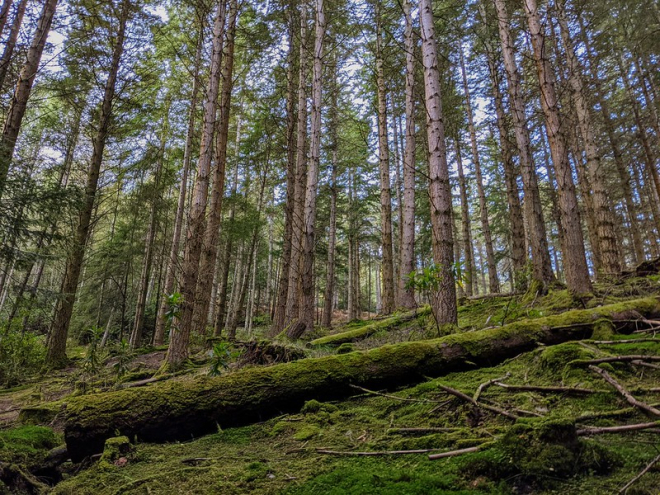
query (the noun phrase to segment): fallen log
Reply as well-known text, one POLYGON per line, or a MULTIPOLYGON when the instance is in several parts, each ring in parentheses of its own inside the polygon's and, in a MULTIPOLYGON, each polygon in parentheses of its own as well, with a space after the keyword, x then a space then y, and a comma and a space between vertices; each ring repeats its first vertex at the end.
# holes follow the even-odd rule
POLYGON ((400 314, 359 327, 355 329, 319 338, 311 341, 309 345, 318 346, 328 345, 331 346, 337 346, 346 343, 362 340, 380 331, 387 330, 418 318, 430 315, 430 307, 426 306, 410 312, 400 314))
POLYGON ((634 309, 648 315, 658 310, 657 299, 649 298, 586 310, 577 310, 558 315, 527 321, 522 321, 496 328, 448 336, 433 340, 386 345, 376 349, 302 360, 267 367, 247 368, 219 377, 184 378, 180 380, 156 383, 146 388, 133 388, 72 398, 66 405, 64 424, 65 441, 74 462, 101 451, 107 438, 122 435, 148 442, 188 440, 217 430, 218 426, 227 427, 249 424, 285 413, 298 411, 304 402, 311 399, 330 400, 351 396, 357 392, 351 384, 374 389, 389 388, 417 383, 431 377, 481 366, 492 366, 541 345, 553 345, 571 340, 589 338, 593 329, 584 324, 590 322, 595 325, 604 318, 614 318, 623 311, 634 309))

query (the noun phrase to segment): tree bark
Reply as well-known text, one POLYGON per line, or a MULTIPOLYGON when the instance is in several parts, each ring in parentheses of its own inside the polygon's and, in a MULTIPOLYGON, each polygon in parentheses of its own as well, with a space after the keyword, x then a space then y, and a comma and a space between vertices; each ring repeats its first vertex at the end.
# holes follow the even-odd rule
POLYGON ((504 0, 494 0, 497 14, 498 27, 507 79, 510 98, 510 108, 513 118, 515 134, 520 160, 520 164, 525 200, 523 206, 527 224, 528 234, 532 255, 532 277, 542 291, 554 280, 548 248, 548 243, 538 185, 538 181, 533 160, 519 73, 515 60, 513 40, 510 33, 508 16, 504 0))
POLYGON ((420 0, 420 29, 421 33, 426 106, 429 161, 429 196, 431 207, 432 241, 434 261, 439 270, 438 287, 431 302, 438 325, 457 323, 457 305, 454 273, 451 189, 446 154, 445 135, 440 88, 440 79, 438 67, 438 56, 432 7, 430 0, 420 0))
POLYGON ((300 309, 299 320, 305 327, 305 331, 312 330, 314 326, 315 304, 314 292, 315 284, 314 276, 316 204, 316 200, 321 148, 321 115, 323 78, 323 59, 325 28, 324 0, 316 0, 315 41, 313 60, 312 95, 310 142, 310 157, 308 164, 303 223, 304 231, 301 280, 302 284, 302 300, 300 309))
POLYGON ((296 108, 295 55, 296 54, 294 18, 293 14, 294 6, 292 1, 287 12, 289 25, 288 39, 289 49, 287 60, 287 98, 286 102, 287 122, 287 163, 286 186, 285 222, 280 272, 275 312, 272 325, 269 331, 269 336, 274 337, 284 329, 286 318, 286 312, 292 256, 292 242, 293 232, 296 174, 296 108))
POLYGON ((572 88, 574 104, 587 161, 587 171, 592 192, 586 192, 592 199, 602 267, 603 275, 618 275, 621 271, 620 256, 611 206, 607 195, 604 175, 602 170, 600 156, 596 142, 591 113, 586 99, 580 64, 577 59, 567 23, 565 11, 565 0, 559 0, 557 4, 558 19, 569 69, 569 82, 572 88))
POLYGON ((234 42, 238 12, 238 0, 230 0, 223 54, 223 64, 221 76, 222 82, 219 110, 219 122, 217 122, 214 163, 205 233, 202 246, 194 305, 192 324, 192 331, 203 336, 206 332, 213 279, 218 251, 218 241, 222 211, 222 202, 225 191, 225 177, 231 101, 231 97, 233 86, 234 42))
POLYGON ((403 0, 403 8, 405 20, 404 47, 406 54, 405 95, 405 146, 403 158, 403 180, 404 184, 402 230, 400 249, 400 270, 399 293, 400 297, 399 306, 408 309, 416 307, 414 288, 409 283, 409 275, 415 271, 414 249, 415 237, 415 137, 415 96, 414 92, 415 72, 415 44, 413 36, 413 23, 410 0, 403 0))
POLYGON ((568 288, 575 295, 589 294, 592 290, 587 263, 576 192, 571 170, 563 127, 561 121, 555 87, 555 76, 545 50, 545 35, 542 29, 537 7, 536 0, 525 0, 525 11, 528 23, 541 93, 541 101, 546 123, 546 128, 557 179, 562 235, 562 248, 564 259, 564 271, 568 288))
POLYGON ((381 225, 382 273, 382 302, 381 313, 390 314, 395 310, 394 289, 394 277, 392 231, 392 216, 389 149, 387 123, 387 97, 383 65, 382 29, 380 11, 380 7, 376 6, 376 48, 375 52, 376 64, 377 108, 378 132, 378 151, 380 179, 380 207, 381 225))
MULTIPOLYGON (((5 43, 5 47, 0 60, 0 91, 3 90, 6 77, 9 68, 20 30, 28 1, 29 0, 20 0, 20 3, 18 4, 9 35, 5 43)), ((9 5, 12 0, 6 0, 5 4, 9 5)), ((0 35, 2 32, 2 26, 0 26, 0 35)), ((2 12, 0 12, 0 19, 2 19, 2 12)))
POLYGON ((13 3, 13 0, 4 0, 0 9, 0 35, 1 37, 4 30, 4 27, 8 18, 9 12, 13 3))
POLYGON ((217 104, 222 63, 223 41, 226 5, 225 0, 219 0, 214 19, 210 73, 204 110, 200 148, 197 171, 188 220, 182 275, 181 292, 183 299, 180 312, 180 319, 172 326, 167 357, 167 366, 173 369, 179 368, 188 356, 188 348, 193 316, 195 291, 197 284, 199 261, 202 248, 209 184, 209 176, 212 158, 213 139, 215 128, 217 104))
POLYGON ((467 185, 464 173, 462 158, 459 139, 455 137, 454 142, 456 157, 460 199, 462 236, 464 258, 465 294, 469 297, 474 295, 475 277, 476 273, 474 257, 474 248, 472 236, 471 220, 469 208, 467 185))
MULTIPOLYGON (((603 317, 615 320, 627 310, 636 310, 646 316, 658 311, 657 301, 651 298, 511 324, 501 327, 425 341, 400 343, 366 351, 308 359, 266 367, 247 368, 217 378, 200 377, 193 381, 156 383, 146 388, 133 388, 72 398, 68 401, 64 415, 64 434, 69 454, 74 462, 101 451, 106 439, 121 434, 146 442, 162 442, 181 441, 217 431, 218 424, 224 428, 257 422, 287 412, 299 411, 304 402, 313 399, 324 401, 340 399, 355 394, 355 385, 370 389, 389 388, 417 383, 425 377, 434 377, 479 366, 491 366, 543 345, 553 345, 590 336, 597 319, 603 317)), ((37 412, 32 408, 22 416, 37 412)))
MULTIPOLYGON (((47 366, 58 367, 64 365, 66 358, 66 341, 85 253, 85 248, 89 233, 105 146, 107 141, 112 114, 112 107, 115 97, 117 78, 124 46, 126 28, 130 15, 130 0, 123 0, 114 47, 97 125, 97 132, 93 140, 93 150, 77 227, 74 234, 73 244, 66 262, 59 298, 56 305, 53 321, 48 335, 46 360, 47 366)), ((43 34, 47 33, 47 28, 43 34)))
POLYGON ((192 160, 192 145, 196 124, 196 117, 199 87, 199 80, 202 51, 202 23, 198 34, 194 70, 193 82, 188 119, 186 139, 185 143, 181 179, 173 232, 163 288, 162 292, 164 296, 158 310, 153 341, 154 346, 159 346, 164 343, 166 320, 166 314, 168 310, 168 296, 172 293, 174 288, 179 257, 181 234, 183 226, 186 203, 188 177, 192 160))
POLYGON ((7 176, 13 156, 17 140, 32 88, 39 66, 48 35, 57 6, 58 0, 46 0, 35 30, 27 55, 27 59, 21 70, 14 94, 10 102, 0 143, 0 199, 3 194, 7 176))

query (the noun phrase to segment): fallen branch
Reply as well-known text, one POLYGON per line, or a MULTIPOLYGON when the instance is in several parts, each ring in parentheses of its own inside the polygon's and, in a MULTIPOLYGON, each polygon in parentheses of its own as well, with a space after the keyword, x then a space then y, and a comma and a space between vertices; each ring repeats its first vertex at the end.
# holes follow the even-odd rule
POLYGON ((619 362, 631 362, 640 360, 649 361, 660 361, 660 356, 636 355, 629 355, 625 356, 616 356, 600 358, 589 360, 575 360, 568 364, 579 365, 592 365, 604 363, 619 362))
POLYGON ((315 453, 342 456, 382 456, 395 455, 418 454, 426 453, 441 450, 439 447, 434 449, 401 450, 389 451, 371 451, 361 452, 339 451, 320 449, 316 449, 315 453))
POLYGON ((577 430, 576 432, 578 436, 589 436, 599 434, 609 434, 624 433, 632 431, 636 431, 652 429, 660 426, 660 421, 654 421, 656 422, 643 423, 628 425, 624 425, 608 427, 583 427, 577 430))
POLYGON ((623 487, 620 489, 619 494, 625 493, 630 486, 631 486, 645 474, 657 463, 660 461, 660 455, 658 455, 641 471, 623 487))
POLYGON ((604 370, 590 364, 589 369, 598 374, 611 385, 632 405, 654 416, 660 416, 660 410, 638 400, 634 397, 608 373, 604 370))
POLYGON ((491 411, 504 416, 510 419, 515 420, 519 419, 519 416, 515 414, 505 410, 498 407, 489 405, 475 401, 473 398, 468 396, 462 392, 447 386, 438 383, 437 386, 441 389, 450 394, 456 396, 456 397, 477 407, 491 411))
POLYGON ((541 386, 510 385, 496 381, 494 384, 507 390, 512 391, 525 391, 547 393, 556 393, 579 394, 588 394, 597 393, 601 391, 575 387, 569 387, 549 386, 550 387, 541 386))
POLYGON ((626 344, 634 343, 651 342, 656 342, 660 343, 660 339, 654 338, 641 338, 637 339, 632 339, 614 340, 610 340, 592 341, 593 344, 603 345, 626 344))
POLYGON ((387 430, 387 434, 406 434, 429 433, 448 433, 457 431, 462 428, 453 428, 431 427, 420 427, 418 428, 391 428, 387 430))
MULTIPOLYGON (((584 421, 596 419, 606 418, 610 418, 631 415, 637 411, 637 408, 633 407, 629 407, 616 410, 600 412, 588 414, 583 415, 577 418, 578 421, 584 421)), ((650 405, 653 407, 660 407, 660 403, 655 403, 650 405)))
POLYGON ((500 382, 510 377, 512 373, 507 372, 503 377, 492 379, 485 382, 479 385, 473 396, 473 399, 475 402, 479 400, 479 398, 485 389, 497 382, 500 382))
POLYGON ((649 368, 653 369, 660 370, 660 365, 656 365, 651 363, 644 362, 644 361, 635 360, 630 362, 632 363, 632 364, 649 368))
POLYGON ((353 384, 348 385, 353 388, 364 392, 368 394, 380 396, 396 400, 408 402, 427 403, 431 403, 436 404, 440 402, 427 399, 423 399, 405 398, 373 391, 353 384))
POLYGON ((428 458, 430 460, 434 460, 456 456, 468 453, 476 452, 481 449, 484 445, 472 447, 451 451, 435 454, 429 455, 428 458))

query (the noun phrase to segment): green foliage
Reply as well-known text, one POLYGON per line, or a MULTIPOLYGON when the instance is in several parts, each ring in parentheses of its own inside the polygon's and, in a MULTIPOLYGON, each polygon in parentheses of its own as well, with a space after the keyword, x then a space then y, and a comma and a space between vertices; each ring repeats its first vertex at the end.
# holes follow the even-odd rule
POLYGON ((7 387, 12 387, 26 380, 39 371, 43 365, 45 357, 45 349, 42 340, 31 333, 8 332, 0 337, 0 385, 7 387))
POLYGON ((104 350, 100 346, 101 341, 104 331, 104 329, 100 327, 92 327, 87 330, 87 335, 89 339, 89 344, 87 348, 85 356, 83 360, 82 367, 83 371, 90 375, 94 375, 98 373, 102 365, 105 354, 104 350))
POLYGON ((228 368, 230 363, 236 359, 241 355, 241 351, 237 349, 229 342, 225 341, 214 343, 211 353, 209 376, 219 376, 222 372, 228 368))
POLYGON ((122 339, 120 343, 116 347, 114 352, 116 361, 113 366, 115 371, 117 380, 121 379, 128 371, 128 366, 131 361, 133 357, 133 354, 128 343, 126 339, 122 339))
POLYGON ((45 452, 59 445, 62 441, 61 436, 55 433, 51 428, 40 426, 21 426, 13 429, 0 430, 0 461, 17 463, 22 462, 26 462, 38 456, 45 454, 45 452))

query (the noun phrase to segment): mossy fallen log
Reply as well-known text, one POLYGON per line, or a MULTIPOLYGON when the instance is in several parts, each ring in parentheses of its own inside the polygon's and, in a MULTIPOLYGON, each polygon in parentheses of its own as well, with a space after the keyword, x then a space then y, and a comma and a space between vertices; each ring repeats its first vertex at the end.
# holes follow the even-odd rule
POLYGON ((398 314, 388 318, 347 331, 319 338, 311 341, 309 345, 316 346, 321 346, 325 345, 334 346, 338 346, 345 343, 353 342, 364 339, 380 331, 392 328, 413 320, 417 318, 427 316, 431 314, 429 306, 426 306, 410 312, 398 314))
POLYGON ((148 442, 185 440, 215 431, 219 426, 226 427, 252 423, 286 412, 298 411, 305 401, 338 399, 357 393, 351 384, 375 388, 388 388, 420 382, 427 376, 433 377, 478 366, 491 366, 534 348, 540 344, 549 345, 590 337, 594 326, 605 318, 614 318, 633 309, 648 317, 659 310, 658 300, 649 298, 586 310, 578 310, 535 320, 518 322, 497 328, 447 336, 439 339, 390 345, 370 350, 303 360, 266 367, 244 369, 217 378, 205 377, 187 381, 162 382, 143 389, 136 388, 72 398, 66 406, 65 438, 72 460, 78 461, 91 454, 101 452, 106 438, 122 435, 148 442))

